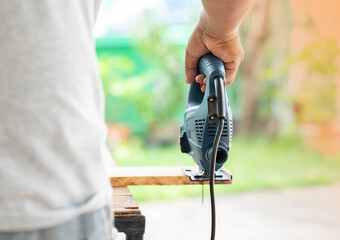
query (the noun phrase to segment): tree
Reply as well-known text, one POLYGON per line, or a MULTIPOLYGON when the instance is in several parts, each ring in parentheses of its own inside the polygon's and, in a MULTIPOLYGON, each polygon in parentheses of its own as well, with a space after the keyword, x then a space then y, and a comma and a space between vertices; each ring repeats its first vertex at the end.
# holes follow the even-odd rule
POLYGON ((254 127, 256 122, 258 122, 258 116, 257 112, 260 95, 261 85, 261 75, 264 63, 264 49, 265 43, 269 35, 269 18, 270 0, 266 0, 258 3, 252 11, 251 15, 248 19, 249 26, 248 33, 243 39, 246 56, 241 67, 243 79, 242 93, 243 92, 242 98, 243 102, 242 111, 242 116, 240 120, 239 131, 241 135, 245 136, 250 134, 254 127))

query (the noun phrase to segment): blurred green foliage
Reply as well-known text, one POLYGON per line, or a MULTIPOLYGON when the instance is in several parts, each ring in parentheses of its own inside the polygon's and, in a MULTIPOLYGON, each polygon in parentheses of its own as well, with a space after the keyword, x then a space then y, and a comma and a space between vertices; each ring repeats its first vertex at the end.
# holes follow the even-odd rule
POLYGON ((170 121, 176 117, 179 113, 183 111, 186 89, 184 70, 184 48, 173 43, 169 29, 162 19, 156 15, 151 11, 146 11, 143 24, 138 25, 138 29, 134 40, 136 48, 145 58, 150 63, 151 68, 147 70, 149 80, 152 82, 152 88, 150 92, 151 101, 149 105, 155 115, 153 119, 155 121, 170 121))
POLYGON ((139 124, 133 124, 132 128, 133 132, 138 133, 146 134, 150 126, 158 122, 166 122, 179 121, 182 117, 187 86, 184 81, 184 47, 173 43, 169 30, 162 20, 151 12, 146 12, 142 22, 138 24, 132 40, 132 47, 144 61, 144 69, 140 70, 137 62, 131 57, 120 55, 101 54, 99 57, 100 73, 102 78, 106 100, 107 111, 106 112, 108 122, 118 122, 131 123, 131 120, 138 118, 139 124), (128 113, 132 109, 133 113, 128 113))
MULTIPOLYGON (((130 76, 135 71, 136 67, 135 63, 129 58, 122 56, 116 56, 104 55, 99 58, 100 69, 104 90, 105 96, 108 102, 111 98, 119 99, 119 104, 131 102, 137 105, 138 111, 140 118, 145 120, 152 119, 153 112, 149 107, 151 99, 150 90, 153 86, 152 79, 149 72, 145 72, 136 76, 136 75, 130 76)), ((112 108, 111 111, 113 111, 117 117, 123 114, 123 112, 117 112, 117 108, 110 104, 112 108)), ((128 107, 123 110, 124 111, 129 111, 128 107)), ((119 121, 115 119, 109 119, 112 121, 119 121)))

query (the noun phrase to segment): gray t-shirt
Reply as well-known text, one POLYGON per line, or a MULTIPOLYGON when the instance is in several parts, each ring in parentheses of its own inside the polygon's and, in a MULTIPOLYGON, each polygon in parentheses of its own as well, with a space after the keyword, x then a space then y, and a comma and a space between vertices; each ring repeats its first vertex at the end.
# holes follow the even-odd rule
POLYGON ((18 231, 49 227, 63 223, 83 213, 96 210, 110 203, 111 191, 105 168, 110 158, 105 145, 106 131, 103 116, 103 97, 94 48, 93 29, 99 2, 95 0, 0 0, 0 231, 18 231))

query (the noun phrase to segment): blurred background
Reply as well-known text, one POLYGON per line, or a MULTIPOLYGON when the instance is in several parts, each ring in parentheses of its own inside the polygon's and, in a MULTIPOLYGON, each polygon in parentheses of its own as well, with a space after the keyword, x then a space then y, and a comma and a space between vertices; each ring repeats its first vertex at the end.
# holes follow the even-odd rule
MULTIPOLYGON (((311 0, 259 0, 256 6, 249 14, 240 28, 241 40, 245 50, 245 59, 239 70, 235 81, 227 90, 233 113, 235 129, 232 147, 226 167, 233 173, 234 180, 232 186, 217 186, 218 194, 245 192, 268 189, 282 189, 312 185, 329 185, 340 182, 340 4, 338 0, 315 1, 311 0)), ((120 166, 176 166, 195 165, 190 157, 180 152, 179 141, 179 127, 183 121, 184 105, 188 86, 184 82, 184 58, 186 43, 198 19, 201 7, 200 1, 196 0, 104 0, 96 26, 96 47, 106 99, 105 115, 109 130, 109 145, 116 163, 120 166)), ((200 196, 202 187, 185 187, 139 187, 131 188, 137 201, 178 199, 184 196, 200 196)))

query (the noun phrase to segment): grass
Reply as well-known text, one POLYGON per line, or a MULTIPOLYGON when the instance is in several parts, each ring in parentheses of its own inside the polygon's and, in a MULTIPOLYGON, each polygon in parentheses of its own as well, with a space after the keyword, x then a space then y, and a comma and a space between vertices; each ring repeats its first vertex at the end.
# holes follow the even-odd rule
MULTIPOLYGON (((298 137, 285 137, 274 140, 259 137, 250 139, 233 139, 233 144, 228 161, 224 166, 233 173, 233 184, 216 186, 216 193, 219 194, 258 190, 263 189, 275 189, 296 186, 302 186, 320 184, 326 184, 340 181, 340 156, 328 157, 308 149, 303 145, 298 137)), ((115 160, 119 166, 184 166, 195 165, 191 157, 186 154, 182 154, 178 145, 162 147, 155 147, 149 148, 145 147, 140 139, 134 139, 127 144, 121 145, 115 148, 113 152, 115 160)), ((129 187, 137 201, 172 199, 184 196, 200 196, 202 193, 202 186, 143 186, 129 187)), ((204 194, 208 194, 208 186, 204 186, 204 194)))

